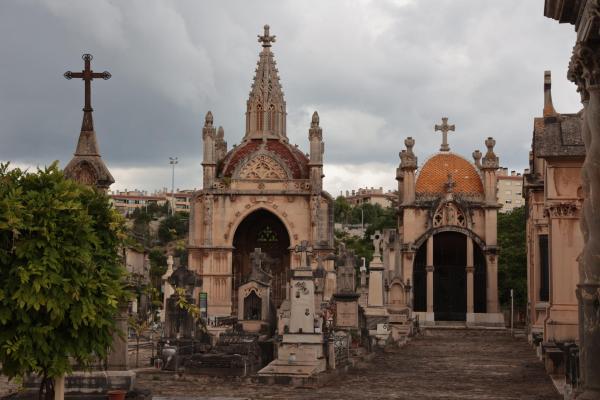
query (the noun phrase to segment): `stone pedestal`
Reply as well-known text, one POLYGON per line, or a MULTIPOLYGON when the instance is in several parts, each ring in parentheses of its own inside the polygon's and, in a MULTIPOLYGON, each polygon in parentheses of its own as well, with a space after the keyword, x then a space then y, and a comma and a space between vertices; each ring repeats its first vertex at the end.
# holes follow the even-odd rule
POLYGON ((334 298, 336 306, 336 311, 334 323, 336 329, 350 330, 359 328, 359 313, 358 304, 359 294, 354 293, 352 294, 338 294, 334 295, 334 298))
POLYGON ((384 266, 381 260, 380 253, 380 247, 382 235, 377 230, 372 237, 375 249, 372 262, 369 267, 369 282, 368 305, 365 311, 366 324, 369 331, 369 336, 375 339, 376 344, 381 344, 383 338, 380 336, 385 333, 381 331, 381 325, 387 325, 389 315, 387 310, 384 306, 383 293, 383 276, 384 266))
POLYGON ((318 325, 315 313, 315 287, 311 268, 306 256, 309 249, 304 242, 296 251, 302 252, 303 267, 292 270, 293 275, 291 280, 290 299, 290 318, 288 332, 284 333, 278 350, 277 359, 258 372, 259 379, 264 380, 272 379, 284 383, 289 383, 297 379, 302 379, 310 377, 326 369, 326 359, 323 350, 323 335, 315 332, 315 325, 318 325))

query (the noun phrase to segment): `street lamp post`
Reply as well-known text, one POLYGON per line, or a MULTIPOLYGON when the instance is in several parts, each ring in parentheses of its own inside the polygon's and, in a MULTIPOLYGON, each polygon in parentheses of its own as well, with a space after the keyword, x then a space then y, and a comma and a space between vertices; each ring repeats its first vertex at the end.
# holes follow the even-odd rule
POLYGON ((178 164, 178 158, 176 157, 169 157, 169 162, 172 167, 172 189, 171 194, 172 198, 171 203, 171 214, 173 215, 175 214, 175 210, 174 183, 174 175, 175 165, 178 164))

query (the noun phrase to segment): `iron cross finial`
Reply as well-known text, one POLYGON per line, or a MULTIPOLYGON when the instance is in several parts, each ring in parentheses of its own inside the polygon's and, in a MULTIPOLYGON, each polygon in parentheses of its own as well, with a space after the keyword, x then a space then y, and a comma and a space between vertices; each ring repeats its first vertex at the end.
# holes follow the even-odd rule
POLYGON ((82 131, 89 131, 93 130, 93 124, 91 116, 92 109, 91 104, 91 81, 95 78, 100 78, 107 80, 111 78, 111 74, 107 71, 96 73, 91 70, 91 61, 94 57, 90 54, 83 54, 82 58, 84 61, 84 70, 77 72, 68 71, 64 73, 64 77, 69 80, 73 78, 81 78, 84 82, 85 86, 84 97, 84 117, 82 127, 82 131))
POLYGON ((441 151, 445 152, 450 150, 447 140, 447 135, 449 131, 455 131, 455 125, 450 125, 447 123, 448 119, 447 117, 443 117, 442 120, 442 124, 440 125, 435 124, 435 131, 441 131, 442 133, 443 139, 442 144, 440 150, 441 151))
POLYGON ((258 34, 258 42, 261 42, 263 47, 265 48, 267 47, 271 47, 271 43, 275 42, 276 40, 276 36, 272 35, 269 34, 270 29, 269 25, 264 25, 264 33, 262 36, 258 34))

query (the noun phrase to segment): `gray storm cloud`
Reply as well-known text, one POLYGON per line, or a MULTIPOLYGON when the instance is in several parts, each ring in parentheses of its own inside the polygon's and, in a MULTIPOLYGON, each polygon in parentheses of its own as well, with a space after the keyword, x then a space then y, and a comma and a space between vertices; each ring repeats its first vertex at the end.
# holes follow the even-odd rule
POLYGON ((526 166, 534 116, 541 114, 543 70, 552 69, 555 106, 559 112, 576 112, 580 108, 575 88, 564 78, 574 35, 569 27, 553 24, 542 16, 543 1, 504 0, 324 1, 150 1, 68 0, 0 1, 0 160, 26 165, 47 164, 58 158, 64 167, 74 151, 81 119, 84 86, 78 80, 65 81, 63 71, 82 69, 81 53, 94 53, 93 69, 112 72, 112 80, 93 82, 94 116, 102 155, 117 180, 115 188, 138 186, 149 190, 169 185, 168 156, 179 156, 178 187, 200 187, 201 129, 204 113, 212 109, 216 123, 223 126, 230 146, 243 136, 245 105, 259 51, 256 36, 267 22, 278 39, 273 48, 279 68, 288 108, 288 133, 290 140, 307 149, 307 131, 313 109, 319 110, 326 144, 326 188, 335 193, 349 184, 393 187, 394 171, 405 136, 413 136, 417 142, 415 149, 421 161, 438 149, 441 138, 432 129, 443 115, 457 126, 449 140, 452 150, 468 156, 490 135, 497 139, 497 152, 503 165, 520 170, 526 166), (360 181, 348 180, 346 174, 355 174, 361 170, 360 181))

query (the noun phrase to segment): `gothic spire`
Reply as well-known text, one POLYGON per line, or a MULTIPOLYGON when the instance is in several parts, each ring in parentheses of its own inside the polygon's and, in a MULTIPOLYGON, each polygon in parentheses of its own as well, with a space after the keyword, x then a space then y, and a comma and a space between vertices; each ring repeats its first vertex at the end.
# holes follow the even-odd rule
POLYGON ((269 26, 265 24, 263 35, 258 35, 258 40, 262 46, 249 97, 247 102, 246 121, 246 132, 244 140, 264 138, 281 139, 287 141, 286 130, 286 105, 274 57, 270 47, 277 37, 270 35, 269 26))

